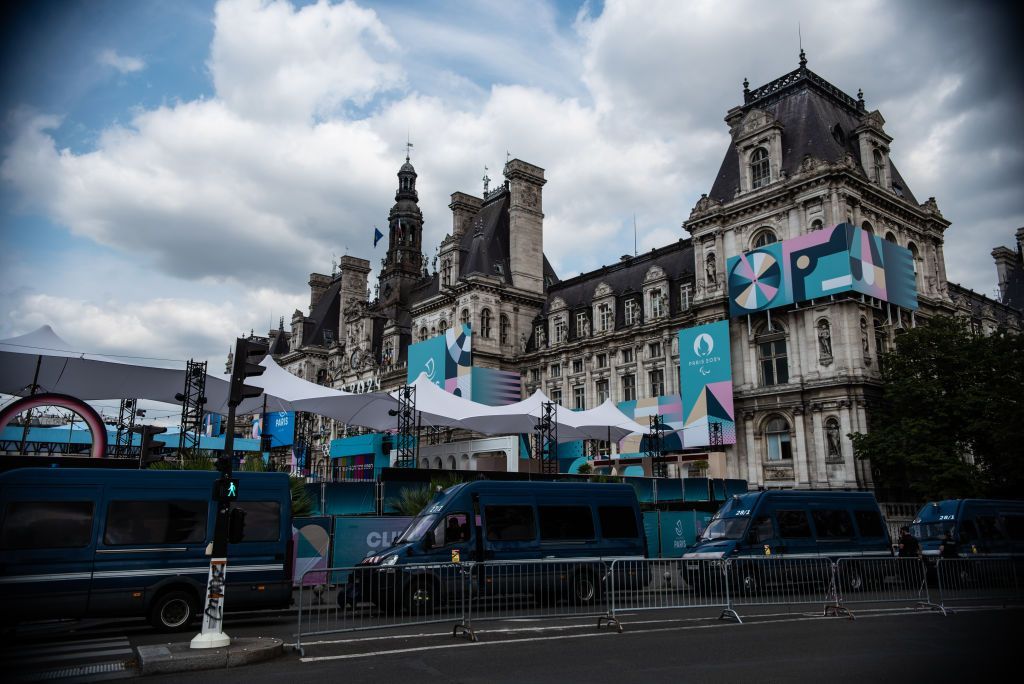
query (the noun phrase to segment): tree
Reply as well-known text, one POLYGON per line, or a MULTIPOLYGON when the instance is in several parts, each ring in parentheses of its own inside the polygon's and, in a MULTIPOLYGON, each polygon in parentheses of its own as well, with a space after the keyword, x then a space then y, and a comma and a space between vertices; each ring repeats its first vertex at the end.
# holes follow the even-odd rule
POLYGON ((418 485, 411 483, 403 488, 397 498, 393 498, 388 501, 388 505, 391 510, 401 515, 412 516, 418 515, 433 499, 437 493, 463 481, 461 477, 453 474, 447 474, 432 478, 430 485, 418 485))
POLYGON ((1020 394, 1024 383, 1024 336, 1001 330, 988 337, 971 331, 963 320, 939 316, 897 337, 896 350, 883 356, 883 396, 869 414, 869 432, 850 434, 857 459, 870 459, 878 487, 900 497, 909 494, 919 500, 975 496, 1019 496, 1024 482, 1024 405, 1020 394))

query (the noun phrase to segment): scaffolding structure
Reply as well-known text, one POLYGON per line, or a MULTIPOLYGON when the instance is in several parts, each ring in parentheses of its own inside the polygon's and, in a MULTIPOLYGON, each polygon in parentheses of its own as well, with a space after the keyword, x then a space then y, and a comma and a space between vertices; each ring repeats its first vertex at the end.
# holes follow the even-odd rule
POLYGON ((545 474, 558 474, 559 468, 557 450, 557 402, 542 402, 541 407, 541 415, 535 428, 535 455, 541 462, 541 472, 545 474))
POLYGON ((397 416, 397 431, 395 437, 396 458, 395 467, 402 468, 415 468, 417 464, 417 450, 416 393, 416 386, 408 385, 400 388, 397 392, 399 404, 397 410, 392 409, 389 413, 397 416))
POLYGON ((204 407, 206 402, 205 391, 205 386, 207 363, 189 360, 186 367, 184 392, 175 395, 175 399, 182 403, 182 408, 178 448, 179 464, 183 464, 187 457, 198 455, 202 430, 204 407))
POLYGON ((652 466, 652 475, 655 477, 667 477, 667 464, 664 459, 665 425, 657 414, 649 416, 649 432, 647 440, 647 455, 650 457, 652 466))
POLYGON ((116 428, 116 433, 113 453, 115 457, 125 458, 131 456, 135 450, 132 443, 137 407, 137 400, 133 398, 121 399, 116 428))

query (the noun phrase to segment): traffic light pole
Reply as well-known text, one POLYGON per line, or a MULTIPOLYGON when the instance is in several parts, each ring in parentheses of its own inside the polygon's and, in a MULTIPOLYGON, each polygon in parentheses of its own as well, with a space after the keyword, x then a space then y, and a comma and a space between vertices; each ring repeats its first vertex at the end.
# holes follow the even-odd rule
POLYGON ((203 620, 201 632, 192 639, 190 646, 194 649, 218 648, 229 646, 232 640, 223 631, 224 604, 225 600, 229 530, 231 523, 231 502, 237 495, 237 480, 232 478, 235 419, 237 406, 245 399, 260 396, 262 389, 245 385, 245 377, 262 375, 264 368, 250 362, 250 357, 266 354, 250 347, 246 339, 239 338, 236 343, 232 369, 223 455, 217 461, 217 468, 221 474, 213 489, 212 496, 217 506, 213 541, 209 548, 210 564, 205 602, 203 606, 203 620))
MULTIPOLYGON (((222 494, 226 491, 226 485, 214 488, 218 495, 213 542, 209 551, 211 557, 205 601, 203 608, 203 618, 201 632, 191 640, 190 648, 197 649, 227 647, 232 640, 223 631, 224 600, 227 568, 228 528, 230 517, 231 501, 222 494)), ((235 406, 229 402, 224 448, 226 468, 221 469, 221 482, 230 481, 232 471, 235 406)))

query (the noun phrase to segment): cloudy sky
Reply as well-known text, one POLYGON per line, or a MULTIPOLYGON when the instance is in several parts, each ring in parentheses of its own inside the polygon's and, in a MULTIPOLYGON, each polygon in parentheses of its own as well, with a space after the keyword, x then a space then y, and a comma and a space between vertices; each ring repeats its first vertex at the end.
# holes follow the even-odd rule
POLYGON ((953 225, 946 239, 949 278, 988 295, 997 285, 990 253, 1024 223, 1021 69, 1012 51, 1021 20, 997 3, 785 2, 548 2, 536 0, 454 2, 194 0, 42 0, 4 11, 0 95, 0 338, 20 334, 48 322, 79 350, 180 359, 195 357, 221 363, 236 334, 262 331, 308 304, 308 273, 331 273, 332 259, 347 253, 379 263, 384 247, 372 248, 373 227, 385 227, 408 137, 412 141, 429 255, 450 228, 449 193, 458 190, 479 194, 485 169, 497 180, 507 153, 545 168, 545 252, 563 278, 632 254, 634 214, 641 251, 684 237, 681 225, 700 194, 708 191, 729 142, 723 114, 740 102, 744 76, 756 87, 797 67, 799 22, 810 68, 850 94, 863 87, 869 109, 880 108, 893 138, 892 156, 918 199, 934 196, 953 225))

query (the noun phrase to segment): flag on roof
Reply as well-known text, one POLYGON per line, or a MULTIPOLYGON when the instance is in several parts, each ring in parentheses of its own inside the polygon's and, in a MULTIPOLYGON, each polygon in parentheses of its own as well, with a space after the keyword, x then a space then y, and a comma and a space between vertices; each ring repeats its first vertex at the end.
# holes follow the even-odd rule
POLYGON ((383 235, 376 226, 374 229, 374 236, 373 245, 375 248, 382 237, 383 239, 383 235))

